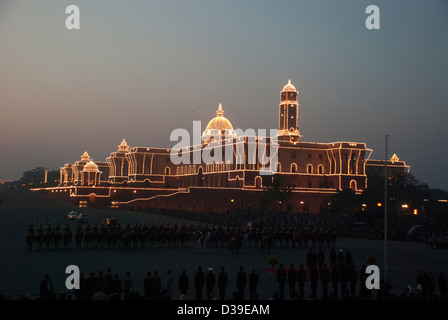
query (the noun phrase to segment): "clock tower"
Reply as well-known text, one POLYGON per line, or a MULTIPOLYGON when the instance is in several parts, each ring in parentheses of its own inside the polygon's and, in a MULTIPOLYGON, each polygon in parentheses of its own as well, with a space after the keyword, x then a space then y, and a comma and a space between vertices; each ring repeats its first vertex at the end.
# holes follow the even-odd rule
POLYGON ((278 139, 282 141, 288 141, 296 143, 300 141, 300 133, 298 129, 299 103, 298 105, 298 92, 295 87, 291 84, 291 80, 289 80, 287 86, 286 84, 280 94, 279 117, 278 139))

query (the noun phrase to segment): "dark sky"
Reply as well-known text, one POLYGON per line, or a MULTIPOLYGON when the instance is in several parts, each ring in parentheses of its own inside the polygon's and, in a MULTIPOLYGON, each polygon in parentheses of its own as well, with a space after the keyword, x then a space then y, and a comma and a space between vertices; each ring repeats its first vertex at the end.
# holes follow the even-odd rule
POLYGON ((300 115, 299 126, 304 141, 315 142, 351 141, 364 142, 374 151, 371 158, 384 159, 385 134, 389 134, 389 156, 395 153, 411 167, 411 173, 431 187, 448 190, 447 160, 448 78, 448 2, 444 0, 422 1, 417 0, 375 1, 350 0, 268 1, 253 0, 105 1, 29 1, 0 1, 0 179, 18 179, 24 171, 40 166, 55 170, 64 163, 77 161, 86 149, 95 161, 104 161, 125 137, 130 146, 173 147, 169 134, 176 128, 192 129, 193 120, 201 120, 204 127, 215 114, 218 104, 222 103, 226 116, 236 128, 270 129, 278 126, 279 93, 290 78, 299 92, 300 115), (79 5, 81 13, 81 30, 67 30, 65 8, 71 4, 79 5), (380 9, 380 30, 367 30, 365 7, 375 3, 380 9))

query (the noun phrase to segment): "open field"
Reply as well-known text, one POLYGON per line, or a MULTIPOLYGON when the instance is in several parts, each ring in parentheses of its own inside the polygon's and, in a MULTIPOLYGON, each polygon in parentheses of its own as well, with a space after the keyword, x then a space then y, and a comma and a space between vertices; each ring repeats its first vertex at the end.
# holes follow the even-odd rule
MULTIPOLYGON (((194 298, 193 275, 199 265, 205 271, 212 266, 216 274, 223 265, 229 273, 229 283, 227 291, 227 299, 236 289, 236 275, 241 265, 248 274, 253 269, 257 272, 260 278, 258 289, 260 299, 268 299, 278 290, 274 275, 264 269, 271 267, 266 263, 267 253, 258 248, 248 248, 236 256, 231 254, 227 248, 208 248, 206 255, 193 245, 186 248, 139 248, 126 251, 118 248, 112 249, 76 249, 74 242, 69 250, 28 251, 25 241, 26 229, 30 223, 47 225, 59 223, 63 228, 65 215, 72 209, 87 213, 94 222, 109 216, 119 217, 121 225, 128 223, 165 224, 184 223, 188 226, 194 222, 162 216, 154 213, 86 208, 78 208, 26 191, 0 190, 0 199, 4 199, 0 207, 0 293, 5 298, 17 299, 21 294, 30 293, 34 299, 39 292, 39 283, 47 273, 51 276, 55 292, 69 292, 65 287, 65 268, 69 265, 76 264, 87 277, 90 272, 97 274, 100 270, 105 273, 107 268, 111 268, 112 274, 118 274, 122 280, 125 276, 125 272, 130 271, 136 292, 143 293, 143 280, 148 272, 158 271, 163 281, 169 269, 173 272, 174 279, 173 300, 178 298, 177 280, 183 269, 190 277, 190 288, 187 298, 194 298)), ((389 242, 389 273, 393 287, 391 292, 399 295, 409 283, 416 289, 416 275, 421 270, 433 273, 436 278, 442 270, 448 273, 448 250, 436 249, 422 243, 402 242, 389 242)), ((337 239, 336 249, 349 249, 355 261, 355 266, 358 271, 369 253, 376 258, 378 267, 383 268, 383 253, 384 245, 382 241, 359 239, 337 239)), ((296 267, 305 263, 307 249, 287 248, 272 248, 271 253, 277 255, 287 268, 292 262, 296 267)), ((330 249, 324 248, 326 260, 330 249)), ((309 281, 306 285, 306 297, 309 292, 309 281)), ((316 295, 321 296, 320 284, 316 295)))

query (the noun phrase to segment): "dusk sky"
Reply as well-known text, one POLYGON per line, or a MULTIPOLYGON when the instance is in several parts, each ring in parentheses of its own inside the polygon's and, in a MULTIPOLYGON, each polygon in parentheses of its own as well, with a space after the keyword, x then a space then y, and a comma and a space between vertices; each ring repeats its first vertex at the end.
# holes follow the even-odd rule
POLYGON ((32 1, 0 1, 0 179, 19 179, 24 171, 40 166, 55 170, 61 165, 79 160, 85 150, 96 161, 103 161, 125 139, 131 147, 171 147, 177 143, 170 140, 171 131, 179 127, 191 131, 193 121, 200 120, 204 130, 220 103, 234 128, 275 129, 278 125, 279 92, 290 79, 299 92, 299 128, 305 142, 365 141, 373 151, 371 159, 384 159, 385 135, 389 134, 388 157, 394 153, 408 164, 416 178, 434 188, 448 189, 447 149, 448 89, 448 0, 367 1, 357 0, 262 1, 258 0, 218 1, 205 0, 117 1, 72 1, 54 0, 32 1), (80 30, 67 30, 65 8, 72 3, 80 8, 80 30), (368 30, 365 25, 367 5, 376 4, 380 10, 380 30, 368 30))

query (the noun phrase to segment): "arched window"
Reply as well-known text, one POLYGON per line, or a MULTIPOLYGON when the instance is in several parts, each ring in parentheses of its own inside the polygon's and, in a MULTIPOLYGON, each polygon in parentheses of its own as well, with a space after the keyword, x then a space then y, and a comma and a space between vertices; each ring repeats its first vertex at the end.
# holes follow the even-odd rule
POLYGON ((170 169, 171 168, 167 167, 165 169, 165 175, 170 175, 170 169))
POLYGON ((313 168, 312 164, 308 164, 307 169, 307 173, 309 174, 313 174, 313 168))
POLYGON ((323 174, 324 173, 324 169, 323 165, 319 165, 318 168, 318 172, 319 174, 323 174))
POLYGON ((357 189, 357 182, 355 180, 351 180, 350 183, 350 188, 352 191, 356 191, 357 189))
POLYGON ((292 163, 291 166, 290 170, 292 173, 296 173, 297 171, 297 165, 296 163, 292 163))
POLYGON ((275 167, 276 171, 277 172, 281 172, 281 165, 278 161, 276 164, 276 169, 275 167))
POLYGON ((262 178, 260 176, 256 176, 255 179, 255 183, 254 183, 256 188, 261 188, 262 186, 262 178))

